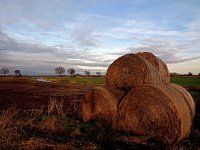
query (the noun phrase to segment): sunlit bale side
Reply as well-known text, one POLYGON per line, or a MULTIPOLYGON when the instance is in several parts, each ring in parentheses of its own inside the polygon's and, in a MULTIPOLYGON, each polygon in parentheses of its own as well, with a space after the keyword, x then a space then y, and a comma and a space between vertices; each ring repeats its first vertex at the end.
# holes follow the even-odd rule
POLYGON ((165 85, 161 84, 159 85, 145 85, 137 86, 129 92, 121 102, 119 106, 117 116, 117 120, 113 126, 119 130, 141 135, 149 136, 149 137, 166 144, 172 144, 181 141, 189 135, 191 129, 193 117, 193 113, 191 113, 191 107, 194 112, 194 108, 189 105, 189 103, 193 103, 193 99, 187 97, 182 94, 186 91, 181 91, 172 85, 165 85))
POLYGON ((167 65, 160 59, 153 54, 149 52, 140 52, 135 54, 143 58, 151 63, 158 71, 164 83, 168 84, 169 82, 170 84, 170 76, 167 65))
POLYGON ((113 121, 113 119, 115 119, 117 108, 117 104, 118 102, 116 97, 104 87, 94 87, 94 88, 90 90, 85 94, 82 104, 82 116, 84 121, 88 121, 94 119, 102 123, 108 124, 111 125, 113 121))
POLYGON ((174 88, 178 95, 178 91, 181 95, 179 96, 183 96, 188 105, 190 109, 190 112, 192 116, 192 120, 195 116, 195 103, 192 97, 188 91, 184 88, 179 85, 172 83, 170 83, 170 86, 174 88))
POLYGON ((107 71, 106 78, 106 85, 109 90, 115 95, 116 95, 119 100, 120 101, 126 94, 129 91, 135 86, 143 84, 158 84, 162 83, 162 79, 157 69, 147 61, 141 57, 135 54, 127 54, 121 57, 120 57, 113 62, 109 67, 107 71))

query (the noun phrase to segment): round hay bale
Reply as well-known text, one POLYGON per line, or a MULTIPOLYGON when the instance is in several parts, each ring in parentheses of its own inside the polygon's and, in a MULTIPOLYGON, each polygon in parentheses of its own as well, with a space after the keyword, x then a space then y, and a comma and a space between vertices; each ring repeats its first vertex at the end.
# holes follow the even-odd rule
POLYGON ((195 116, 195 103, 192 97, 188 91, 184 88, 179 85, 172 83, 170 83, 171 87, 175 88, 177 91, 181 93, 181 94, 184 98, 188 105, 190 109, 190 113, 191 113, 193 119, 195 116))
POLYGON ((162 77, 163 82, 167 84, 170 83, 170 75, 166 64, 161 60, 153 54, 149 52, 140 52, 135 54, 143 58, 151 63, 154 67, 158 69, 159 72, 161 77, 162 77))
POLYGON ((83 119, 84 121, 88 121, 94 119, 101 122, 102 123, 111 124, 115 118, 117 109, 117 99, 113 94, 103 87, 94 87, 85 94, 82 104, 82 113, 83 119))
POLYGON ((133 54, 127 54, 121 57, 120 57, 113 62, 109 67, 107 71, 106 78, 106 85, 108 89, 118 97, 119 101, 124 97, 127 92, 135 86, 141 84, 157 84, 162 83, 162 80, 156 68, 154 67, 147 61, 141 57, 137 55, 133 54))
POLYGON ((121 102, 118 109, 116 123, 112 126, 121 131, 127 131, 135 134, 144 135, 166 144, 172 144, 179 141, 183 139, 189 135, 192 123, 192 116, 188 104, 178 90, 174 88, 170 85, 165 85, 161 84, 159 85, 148 85, 138 86, 131 90, 124 98, 121 102))

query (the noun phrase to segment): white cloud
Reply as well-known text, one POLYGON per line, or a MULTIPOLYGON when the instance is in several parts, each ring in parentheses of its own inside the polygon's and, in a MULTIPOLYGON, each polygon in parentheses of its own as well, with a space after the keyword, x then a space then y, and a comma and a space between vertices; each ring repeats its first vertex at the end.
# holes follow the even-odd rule
POLYGON ((91 27, 75 27, 74 31, 72 31, 71 36, 72 39, 79 44, 81 45, 79 46, 95 46, 99 44, 100 43, 96 36, 94 35, 91 27))
MULTIPOLYGON (((170 63, 176 63, 185 62, 197 59, 200 59, 200 55, 192 56, 187 56, 187 54, 183 53, 185 45, 179 44, 174 41, 164 41, 157 39, 153 39, 144 39, 143 43, 141 46, 131 47, 126 48, 119 52, 113 53, 111 54, 119 56, 128 53, 136 53, 140 51, 148 51, 153 53, 159 57, 165 62, 169 64, 170 63)), ((187 44, 186 46, 188 46, 187 44)))

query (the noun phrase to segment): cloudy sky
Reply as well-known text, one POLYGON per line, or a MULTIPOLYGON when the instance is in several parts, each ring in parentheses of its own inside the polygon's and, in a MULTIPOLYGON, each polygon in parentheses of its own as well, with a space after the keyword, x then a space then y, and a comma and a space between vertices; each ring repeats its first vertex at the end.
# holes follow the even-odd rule
POLYGON ((110 63, 121 55, 128 53, 134 53, 140 51, 149 51, 160 57, 168 65, 170 72, 188 73, 189 71, 195 74, 200 73, 200 0, 107 0, 1 0, 0 7, 0 68, 6 67, 10 69, 12 74, 14 69, 20 69, 23 74, 54 74, 54 68, 58 66, 62 66, 66 68, 74 68, 81 74, 85 69, 95 73, 97 71, 105 72, 110 63))

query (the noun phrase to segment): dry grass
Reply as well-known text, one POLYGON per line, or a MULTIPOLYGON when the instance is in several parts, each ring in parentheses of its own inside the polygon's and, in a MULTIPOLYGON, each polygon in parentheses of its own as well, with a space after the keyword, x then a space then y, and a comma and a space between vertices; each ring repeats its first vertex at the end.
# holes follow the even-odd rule
POLYGON ((74 98, 76 99, 70 101, 70 102, 67 106, 67 110, 66 108, 65 113, 69 115, 73 115, 74 116, 75 115, 80 117, 83 115, 81 114, 82 108, 82 99, 78 98, 74 98))
MULTIPOLYGON (((19 112, 13 107, 7 110, 3 111, 0 115, 0 145, 5 144, 3 145, 9 146, 10 144, 18 142, 20 138, 20 134, 16 131, 18 131, 20 127, 16 126, 16 124, 21 124, 18 122, 17 121, 19 112)), ((0 147, 1 149, 1 145, 0 147)))
POLYGON ((20 149, 31 150, 46 149, 53 149, 54 145, 53 144, 49 144, 48 142, 43 139, 39 138, 30 138, 30 139, 22 141, 22 142, 19 146, 20 149))
POLYGON ((64 107, 63 103, 64 105, 64 100, 56 100, 55 98, 51 98, 49 101, 48 106, 48 114, 51 115, 55 115, 60 116, 61 115, 63 111, 63 105, 64 107))
POLYGON ((67 125, 67 118, 63 112, 62 110, 63 104, 63 102, 58 101, 54 100, 50 100, 48 107, 48 112, 45 112, 43 107, 40 108, 42 109, 22 110, 17 110, 13 107, 8 109, 8 110, 3 111, 0 115, 0 148, 9 148, 7 147, 13 148, 17 147, 21 149, 40 149, 51 148, 52 144, 47 142, 46 143, 44 139, 39 138, 29 137, 31 133, 34 134, 38 132, 38 133, 59 134, 64 134, 68 131, 65 130, 65 126, 67 125))
MULTIPOLYGON (((1 125, 0 132, 0 149, 22 149, 26 150, 47 149, 53 149, 58 150, 70 149, 74 150, 78 149, 82 150, 89 149, 87 150, 104 149, 155 149, 171 149, 169 147, 161 144, 149 141, 147 137, 142 138, 131 134, 127 132, 125 133, 121 133, 113 131, 109 128, 102 125, 94 121, 89 122, 85 123, 73 116, 69 117, 63 112, 60 119, 51 118, 56 115, 48 115, 48 111, 37 109, 39 110, 16 110, 15 107, 1 113, 0 118, 1 125), (51 125, 55 123, 63 126, 65 130, 63 133, 57 132, 55 130, 57 127, 51 125), (50 123, 46 125, 46 129, 39 125, 45 126, 44 123, 48 120, 55 120, 50 123)), ((192 136, 192 143, 188 145, 188 140, 184 143, 179 144, 177 147, 183 145, 185 149, 189 149, 198 148, 198 135, 200 138, 200 134, 195 132, 192 136)))
MULTIPOLYGON (((96 129, 90 125, 85 124, 81 125, 79 120, 75 119, 75 116, 68 118, 64 112, 61 112, 61 107, 55 107, 59 109, 57 111, 54 107, 54 113, 48 113, 48 111, 40 110, 16 110, 15 108, 11 108, 5 111, 0 114, 0 149, 22 149, 27 150, 50 149, 56 149, 54 150, 61 149, 70 149, 74 150, 79 149, 89 149, 93 150, 97 149, 97 144, 91 141, 83 141, 81 138, 76 140, 80 136, 80 132, 87 133, 87 131, 90 135, 95 134, 90 131, 96 129)), ((58 101, 54 102, 50 101, 49 108, 52 108, 52 104, 53 106, 62 105, 58 101)))

